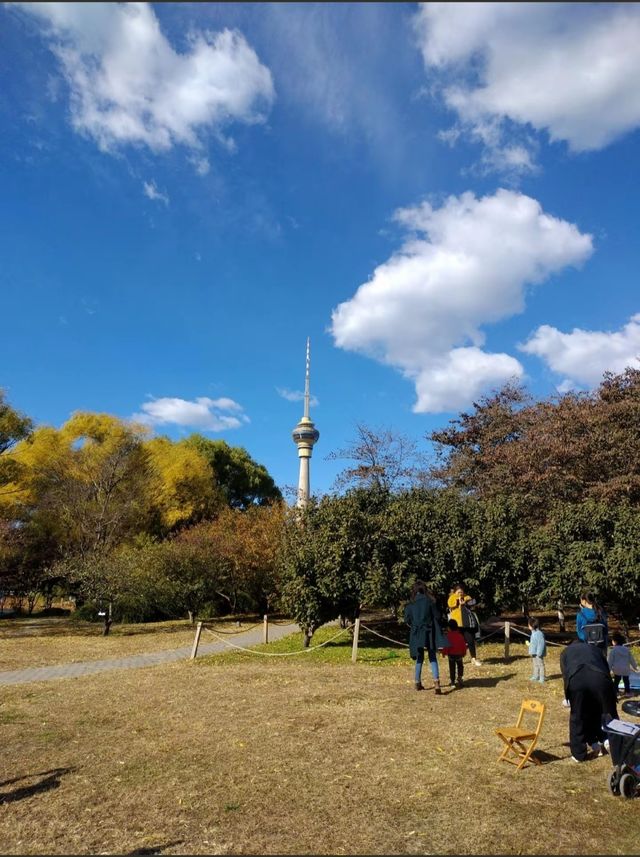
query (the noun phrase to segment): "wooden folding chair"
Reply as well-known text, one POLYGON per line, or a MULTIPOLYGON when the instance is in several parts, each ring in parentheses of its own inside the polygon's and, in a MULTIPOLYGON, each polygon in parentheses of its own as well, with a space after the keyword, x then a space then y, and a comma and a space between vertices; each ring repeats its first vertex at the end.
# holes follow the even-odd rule
POLYGON ((537 743, 544 717, 545 705, 535 700, 524 700, 521 705, 519 715, 515 726, 500 727, 495 729, 495 732, 506 745, 498 759, 516 765, 518 770, 522 769, 529 760, 540 766, 541 762, 536 757, 531 755, 537 743), (537 722, 535 728, 527 728, 522 724, 526 714, 537 714, 537 722))

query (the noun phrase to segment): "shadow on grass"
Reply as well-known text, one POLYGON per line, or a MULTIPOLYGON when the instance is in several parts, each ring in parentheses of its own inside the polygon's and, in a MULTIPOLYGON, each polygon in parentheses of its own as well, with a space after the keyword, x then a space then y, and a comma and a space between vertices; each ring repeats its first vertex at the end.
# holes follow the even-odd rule
MULTIPOLYGON (((500 664, 509 663, 520 660, 529 658, 530 655, 524 654, 522 655, 511 655, 507 658, 503 657, 481 657, 481 662, 488 665, 491 664, 500 664)), ((481 650, 477 652, 480 657, 482 654, 481 650)))
POLYGON ((543 764, 548 764, 559 761, 562 761, 568 757, 566 756, 559 756, 555 754, 542 750, 537 749, 532 752, 532 756, 534 756, 543 764))
POLYGON ((150 855, 161 854, 165 849, 182 844, 183 840, 178 840, 153 846, 146 846, 138 848, 125 854, 124 857, 134 857, 134 855, 150 855))
POLYGON ((74 768, 58 768, 35 774, 30 774, 4 781, 0 786, 10 785, 25 780, 41 778, 39 781, 27 786, 21 786, 9 792, 0 793, 0 804, 12 803, 24 799, 40 794, 59 787, 61 778, 65 774, 71 772, 74 768))
POLYGON ((514 672, 503 675, 492 677, 479 677, 465 678, 464 683, 464 687, 495 687, 499 682, 508 680, 518 674, 514 672))

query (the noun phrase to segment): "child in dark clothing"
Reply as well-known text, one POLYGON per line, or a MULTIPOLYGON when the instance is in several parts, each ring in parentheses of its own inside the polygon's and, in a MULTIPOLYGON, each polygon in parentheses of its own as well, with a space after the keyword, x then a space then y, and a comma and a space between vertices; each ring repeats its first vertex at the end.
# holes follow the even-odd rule
POLYGON ((460 631, 457 621, 453 619, 448 621, 448 628, 447 637, 448 645, 442 650, 444 654, 448 656, 450 677, 450 686, 462 687, 464 670, 463 661, 464 657, 467 651, 467 644, 463 635, 460 631), (456 679, 456 670, 457 672, 457 682, 456 679))

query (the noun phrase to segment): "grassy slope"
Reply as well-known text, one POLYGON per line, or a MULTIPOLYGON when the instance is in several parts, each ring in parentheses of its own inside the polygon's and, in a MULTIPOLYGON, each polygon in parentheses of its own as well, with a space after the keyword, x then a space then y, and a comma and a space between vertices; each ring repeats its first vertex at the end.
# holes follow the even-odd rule
MULTIPOLYGON (((483 648, 484 667, 468 670, 468 686, 441 696, 413 691, 412 666, 403 650, 367 645, 366 633, 360 662, 352 666, 347 635, 321 650, 294 657, 264 658, 236 653, 161 667, 3 689, 0 716, 4 740, 0 834, 4 853, 128 853, 138 848, 163 847, 162 853, 471 853, 626 854, 637 852, 638 803, 610 797, 604 782, 611 763, 606 757, 579 766, 568 760, 568 714, 562 707, 557 648, 547 660, 552 680, 532 693, 549 706, 541 744, 549 763, 520 772, 496 761, 500 748, 492 728, 512 721, 523 697, 532 694, 524 646, 512 645, 513 660, 503 663, 499 644, 483 648), (60 786, 29 793, 42 782, 60 786), (67 772, 44 774, 60 767, 67 772)), ((299 635, 271 645, 267 651, 291 651, 301 645, 299 635)), ((314 644, 335 634, 336 627, 318 631, 314 644)))

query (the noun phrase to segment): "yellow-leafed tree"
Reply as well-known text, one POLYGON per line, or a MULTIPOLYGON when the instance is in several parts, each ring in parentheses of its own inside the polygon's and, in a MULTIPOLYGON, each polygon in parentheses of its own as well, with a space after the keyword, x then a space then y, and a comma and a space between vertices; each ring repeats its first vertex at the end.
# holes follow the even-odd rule
POLYGON ((165 532, 211 517, 224 502, 224 498, 217 489, 214 477, 207 461, 196 449, 183 442, 173 442, 167 437, 159 437, 145 442, 144 447, 148 455, 152 473, 152 503, 155 508, 161 530, 165 532))

